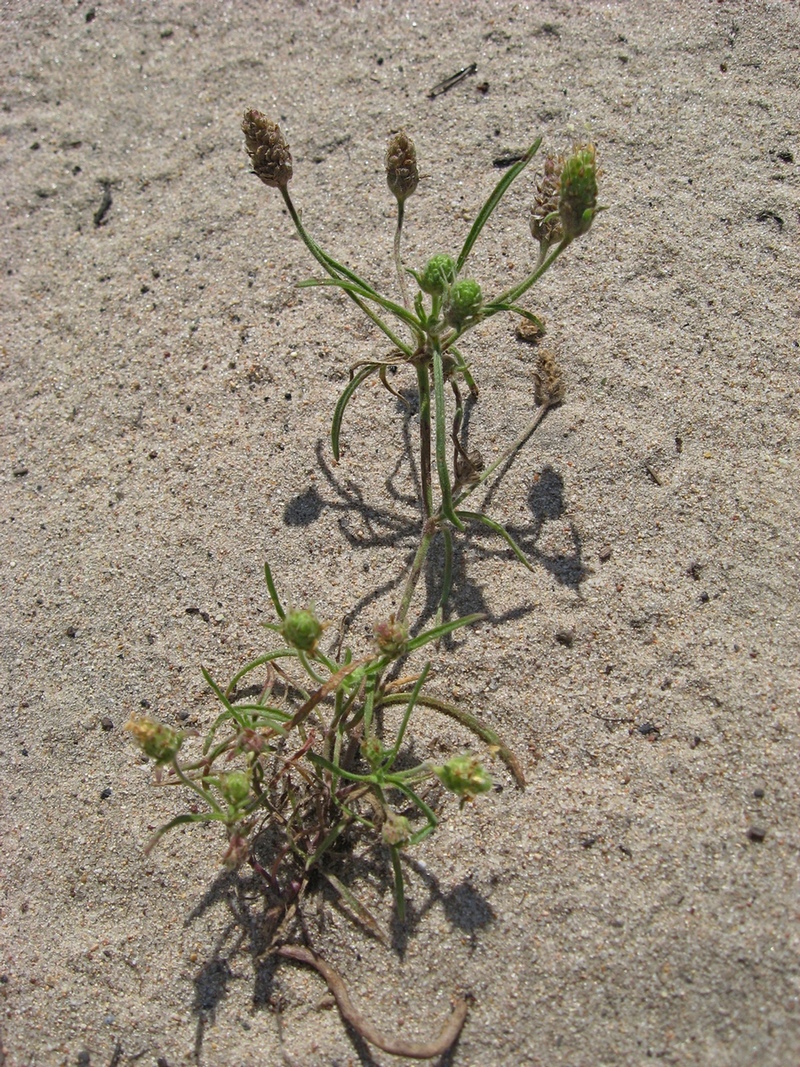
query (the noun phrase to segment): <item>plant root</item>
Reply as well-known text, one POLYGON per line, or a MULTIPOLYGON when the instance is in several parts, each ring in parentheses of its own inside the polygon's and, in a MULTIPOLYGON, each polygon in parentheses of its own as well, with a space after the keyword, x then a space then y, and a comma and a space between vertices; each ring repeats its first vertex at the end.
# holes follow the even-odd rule
POLYGON ((466 1019, 468 1008, 467 1001, 461 997, 455 998, 452 1013, 438 1037, 427 1043, 418 1043, 387 1037, 376 1030, 352 1004, 343 980, 335 969, 307 948, 295 945, 284 945, 276 950, 279 956, 304 963, 316 969, 325 980, 343 1018, 364 1040, 390 1054, 415 1059, 431 1059, 443 1054, 456 1042, 466 1019))

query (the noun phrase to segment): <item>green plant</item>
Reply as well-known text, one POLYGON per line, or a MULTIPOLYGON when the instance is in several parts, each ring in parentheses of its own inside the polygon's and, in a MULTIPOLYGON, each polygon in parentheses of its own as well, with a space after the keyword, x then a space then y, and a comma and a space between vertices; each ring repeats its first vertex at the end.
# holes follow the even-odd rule
POLYGON ((438 254, 418 271, 404 267, 400 249, 405 206, 419 181, 414 145, 403 131, 390 140, 386 158, 387 181, 398 207, 393 250, 401 301, 392 300, 323 250, 308 233, 288 191, 293 169, 291 155, 278 127, 256 111, 247 111, 242 125, 253 169, 264 183, 279 190, 297 231, 326 276, 301 283, 305 287, 333 286, 343 291, 387 338, 393 347, 387 358, 356 363, 332 414, 331 447, 338 461, 343 418, 356 390, 373 375, 397 398, 387 378, 388 368, 407 364, 415 377, 418 398, 420 538, 395 615, 376 624, 374 648, 358 656, 349 647, 335 654, 322 650, 323 626, 310 609, 285 611, 269 566, 265 567, 266 586, 278 621, 268 626, 282 642, 243 667, 224 688, 204 670, 203 674, 222 708, 194 758, 184 759, 183 734, 147 718, 127 724, 142 749, 157 762, 163 784, 182 784, 204 807, 179 815, 158 831, 149 848, 170 828, 194 822, 220 822, 228 835, 225 862, 233 868, 248 860, 276 899, 275 917, 289 917, 315 871, 328 881, 369 929, 383 938, 380 924, 332 868, 360 837, 385 850, 391 865, 398 918, 406 916, 402 853, 430 835, 439 821, 425 789, 437 782, 466 802, 491 788, 491 779, 475 752, 456 754, 441 766, 429 761, 409 763, 407 741, 416 714, 446 715, 470 731, 487 752, 503 760, 519 788, 526 784, 518 761, 496 733, 464 709, 442 700, 426 688, 433 661, 418 664, 410 677, 399 677, 398 665, 483 616, 445 619, 452 582, 453 536, 478 523, 500 537, 524 566, 532 566, 507 529, 485 513, 465 507, 468 499, 513 457, 564 393, 560 373, 553 356, 540 351, 533 389, 536 405, 530 425, 487 466, 463 442, 464 389, 477 399, 478 389, 460 345, 472 328, 500 313, 515 313, 544 330, 539 318, 517 303, 575 239, 588 231, 598 209, 594 147, 580 147, 566 160, 549 155, 537 187, 530 225, 539 247, 536 265, 520 282, 493 296, 464 272, 473 247, 502 197, 538 152, 540 139, 504 174, 484 204, 457 255, 438 254), (444 543, 437 612, 433 624, 414 635, 408 621, 417 586, 437 537, 444 543), (271 828, 273 844, 268 867, 260 862, 252 842, 266 825, 271 828), (242 695, 242 682, 261 678, 252 699, 242 695), (414 297, 409 295, 409 279, 417 283, 414 297))

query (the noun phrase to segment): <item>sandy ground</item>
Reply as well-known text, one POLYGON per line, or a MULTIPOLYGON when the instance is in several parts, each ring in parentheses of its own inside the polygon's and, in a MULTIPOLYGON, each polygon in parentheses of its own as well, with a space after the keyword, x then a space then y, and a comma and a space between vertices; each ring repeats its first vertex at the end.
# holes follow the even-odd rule
MULTIPOLYGON (((499 171, 493 161, 543 135, 558 149, 588 135, 597 141, 606 213, 527 299, 544 316, 570 385, 567 403, 550 415, 490 501, 537 562, 531 575, 488 537, 458 542, 456 609, 490 613, 437 664, 436 686, 488 720, 522 756, 530 786, 520 794, 499 766, 497 791, 463 812, 443 801, 443 829, 409 856, 410 921, 389 951, 348 920, 328 897, 309 902, 313 944, 346 975, 359 1006, 385 1029, 421 1039, 438 1028, 458 987, 476 998, 451 1067, 678 1065, 783 1067, 800 1062, 798 896, 798 278, 800 274, 800 8, 794 3, 729 2, 343 4, 57 1, 2 4, 2 590, 2 1063, 9 1065, 385 1065, 402 1061, 365 1049, 326 1005, 320 976, 295 964, 258 960, 261 904, 254 884, 220 871, 221 837, 192 827, 144 857, 150 831, 182 808, 179 795, 158 790, 121 726, 144 707, 171 723, 203 728, 217 712, 199 674, 201 662, 223 679, 265 647, 271 611, 261 573, 268 557, 287 601, 312 602, 360 648, 375 617, 390 610, 416 537, 401 410, 383 391, 362 395, 347 415, 342 463, 334 468, 325 435, 350 363, 386 350, 342 296, 294 289, 315 270, 276 196, 250 176, 238 123, 246 106, 281 120, 295 155, 294 198, 316 238, 376 282, 391 287, 392 200, 384 185, 386 135, 405 124, 416 140, 424 180, 408 207, 407 261, 420 267, 432 252, 455 251, 499 171), (472 61, 478 73, 432 101, 429 87, 472 61)), ((530 418, 532 353, 496 318, 465 345, 483 394, 470 423, 473 442, 489 457, 530 418)), ((517 183, 474 253, 474 274, 490 289, 522 276, 535 255, 526 224, 535 167, 517 183)), ((354 871, 356 885, 384 921, 391 922, 391 887, 381 866, 354 871)), ((431 719, 414 743, 437 754, 469 739, 431 719)))

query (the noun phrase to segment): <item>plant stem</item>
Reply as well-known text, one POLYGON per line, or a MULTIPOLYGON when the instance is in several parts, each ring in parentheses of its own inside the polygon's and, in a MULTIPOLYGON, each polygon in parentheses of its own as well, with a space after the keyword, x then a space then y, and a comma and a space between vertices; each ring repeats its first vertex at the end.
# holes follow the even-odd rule
POLYGON ((423 530, 423 534, 418 547, 405 585, 400 607, 396 615, 396 619, 400 623, 404 622, 408 613, 413 595, 421 573, 423 565, 431 544, 438 531, 438 524, 430 518, 427 518, 423 530))
POLYGON ((416 367, 419 396, 420 448, 420 475, 422 494, 423 517, 427 520, 433 512, 431 450, 431 409, 430 382, 427 364, 418 363, 416 367))
POLYGON ((402 263, 400 250, 401 242, 402 228, 404 217, 404 200, 400 199, 398 202, 398 207, 397 224, 394 239, 394 257, 400 291, 401 291, 403 302, 407 310, 411 311, 412 309, 405 272, 402 263))
POLYGON ((538 408, 535 417, 523 433, 519 435, 481 475, 474 483, 460 492, 453 503, 457 506, 488 479, 497 468, 521 449, 540 424, 551 405, 545 404, 538 408))

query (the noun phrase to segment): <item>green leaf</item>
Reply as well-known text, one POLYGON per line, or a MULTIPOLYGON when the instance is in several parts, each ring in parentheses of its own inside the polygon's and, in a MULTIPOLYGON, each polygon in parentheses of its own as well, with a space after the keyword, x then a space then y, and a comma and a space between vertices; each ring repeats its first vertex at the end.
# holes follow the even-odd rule
MULTIPOLYGON (((420 634, 409 641, 407 651, 411 652, 433 641, 437 641, 446 635, 458 629, 484 620, 487 616, 482 613, 475 613, 470 615, 446 622, 420 634)), ((385 702, 381 699, 380 703, 385 702)))
POLYGON ((198 813, 196 814, 189 814, 179 815, 163 826, 152 836, 144 850, 145 855, 149 855, 152 850, 163 836, 172 829, 180 825, 197 822, 225 821, 226 817, 222 814, 212 813, 198 813))
POLYGON ((269 595, 277 614, 281 620, 285 620, 285 612, 280 601, 269 564, 265 560, 265 577, 269 595))
POLYGON ((533 572, 534 568, 523 552, 503 525, 490 518, 482 513, 467 511, 459 509, 457 513, 464 520, 480 522, 493 532, 497 534, 503 538, 520 561, 528 569, 533 572))
MULTIPOLYGON (((416 333, 420 333, 420 324, 417 318, 404 307, 373 291, 369 291, 356 284, 346 280, 333 278, 334 279, 311 279, 298 283, 298 288, 315 287, 336 287, 363 299, 368 299, 376 303, 404 323, 412 328, 416 333)), ((395 339, 394 343, 409 355, 410 353, 408 346, 395 339)), ((384 324, 378 323, 385 332, 390 332, 384 324)))
POLYGON ((497 184, 476 218, 457 260, 457 270, 460 274, 473 246, 485 225, 507 190, 515 179, 525 168, 537 152, 543 138, 539 137, 520 160, 506 172, 497 184))
POLYGON ((362 368, 351 380, 343 391, 335 407, 331 430, 331 441, 334 458, 338 461, 340 457, 339 442, 342 421, 345 409, 348 403, 361 383, 378 369, 380 364, 373 363, 362 368))
MULTIPOLYGON (((516 758, 509 748, 504 744, 496 732, 466 711, 439 699, 425 694, 419 694, 418 703, 437 711, 459 722, 481 740, 496 749, 499 756, 509 769, 518 787, 524 789, 526 784, 522 770, 516 758)), ((402 703, 408 694, 394 693, 383 697, 381 704, 385 706, 402 703)))

